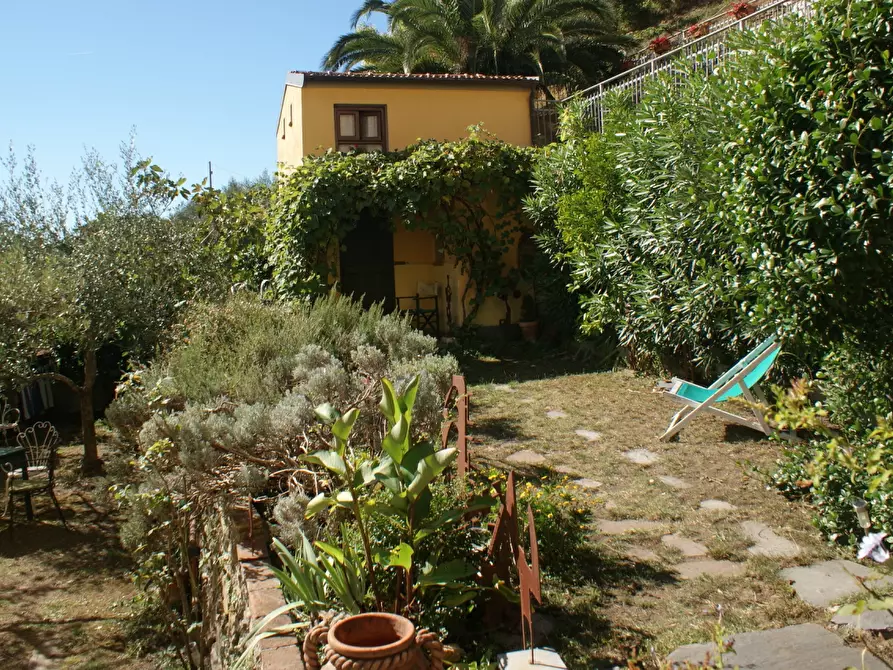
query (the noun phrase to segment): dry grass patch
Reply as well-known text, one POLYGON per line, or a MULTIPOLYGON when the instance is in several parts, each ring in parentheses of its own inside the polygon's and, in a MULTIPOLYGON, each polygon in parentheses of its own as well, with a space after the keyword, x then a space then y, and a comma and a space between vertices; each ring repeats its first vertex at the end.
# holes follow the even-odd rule
POLYGON ((75 474, 80 458, 81 448, 68 447, 60 450, 62 469, 56 490, 70 530, 63 529, 47 496, 35 496, 36 521, 25 523, 23 507, 19 501, 14 536, 9 535, 6 518, 0 519, 0 664, 5 668, 150 668, 151 663, 128 656, 123 626, 130 614, 129 600, 137 593, 129 577, 130 561, 118 543, 115 521, 97 500, 90 483, 79 481, 75 474))
POLYGON ((596 495, 589 497, 595 519, 661 521, 660 527, 605 537, 594 528, 590 553, 578 559, 588 568, 573 584, 554 579, 547 582, 545 611, 557 622, 549 641, 563 653, 571 668, 609 667, 624 662, 636 650, 665 654, 681 644, 708 641, 720 607, 726 627, 733 632, 771 628, 809 621, 824 621, 824 614, 802 603, 778 574, 779 568, 836 557, 811 524, 809 507, 785 500, 756 473, 772 468, 780 447, 757 434, 710 417, 697 418, 675 442, 663 443, 657 439, 678 407, 652 391, 655 381, 627 371, 575 374, 553 369, 541 374, 521 361, 504 361, 501 367, 491 361, 484 376, 474 368, 469 376, 472 386, 472 459, 504 465, 510 455, 525 448, 548 457, 544 466, 523 468, 521 475, 539 476, 557 470, 603 482, 596 495), (745 566, 745 574, 738 577, 701 577, 683 581, 671 567, 685 560, 682 553, 660 542, 665 533, 676 533, 707 546, 706 560, 732 561, 745 566), (801 548, 797 557, 784 559, 756 557, 747 550, 754 544, 742 531, 741 521, 760 521, 801 548), (648 466, 635 464, 623 455, 630 450, 647 450, 659 458, 648 466), (735 507, 728 510, 705 510, 699 506, 704 500, 722 500, 735 507), (655 552, 659 561, 628 558, 630 550, 655 552), (677 489, 659 480, 661 475, 679 478, 686 487, 677 489), (595 442, 575 434, 580 429, 601 433, 595 442), (549 410, 559 410, 568 416, 550 419, 549 410), (511 391, 490 382, 509 385, 511 391))

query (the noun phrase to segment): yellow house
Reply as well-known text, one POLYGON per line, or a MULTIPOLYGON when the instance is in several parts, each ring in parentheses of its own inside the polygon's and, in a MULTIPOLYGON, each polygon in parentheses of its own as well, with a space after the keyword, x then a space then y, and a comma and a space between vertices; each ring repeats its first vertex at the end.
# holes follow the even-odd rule
MULTIPOLYGON (((481 125, 489 133, 507 143, 523 146, 533 145, 532 108, 537 77, 451 74, 415 74, 316 72, 292 72, 287 75, 277 127, 277 156, 281 171, 302 163, 304 157, 335 149, 341 151, 387 151, 401 149, 420 140, 456 141, 466 136, 470 125, 481 125)), ((462 325, 471 297, 461 302, 468 282, 447 250, 438 249, 432 232, 407 230, 398 222, 393 227, 386 222, 364 221, 341 242, 337 279, 341 292, 365 295, 366 302, 384 301, 387 306, 415 310, 420 325, 444 334, 453 326, 462 325)), ((510 297, 508 315, 505 302, 490 297, 478 312, 474 322, 481 326, 496 326, 508 319, 515 324, 520 318, 520 298, 510 297)), ((519 239, 515 239, 504 259, 507 269, 519 266, 519 239)))

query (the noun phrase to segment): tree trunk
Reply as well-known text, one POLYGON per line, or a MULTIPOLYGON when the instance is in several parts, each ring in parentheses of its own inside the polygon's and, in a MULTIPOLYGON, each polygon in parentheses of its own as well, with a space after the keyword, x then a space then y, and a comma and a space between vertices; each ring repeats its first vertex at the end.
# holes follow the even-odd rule
POLYGON ((84 452, 81 469, 84 474, 97 474, 101 471, 102 463, 99 458, 96 440, 93 395, 93 390, 97 372, 96 349, 89 345, 84 353, 84 384, 80 391, 80 406, 84 452))

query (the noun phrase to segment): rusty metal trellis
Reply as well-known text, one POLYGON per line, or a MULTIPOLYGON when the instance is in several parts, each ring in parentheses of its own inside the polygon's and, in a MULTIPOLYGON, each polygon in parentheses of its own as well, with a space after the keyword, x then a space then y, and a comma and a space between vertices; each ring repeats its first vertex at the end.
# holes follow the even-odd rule
POLYGON ((510 569, 512 563, 518 555, 518 550, 520 546, 519 537, 514 471, 510 471, 506 483, 505 491, 499 493, 502 500, 488 550, 488 558, 493 567, 493 574, 504 582, 508 583, 510 576, 510 569))
POLYGON ((532 613, 532 599, 542 606, 541 584, 538 549, 534 518, 531 506, 528 504, 527 512, 530 542, 531 565, 527 564, 527 558, 523 547, 519 546, 517 550, 517 563, 520 585, 521 611, 522 647, 530 649, 530 661, 531 665, 535 664, 534 654, 535 642, 532 613))
MULTIPOLYGON (((504 584, 510 584, 512 562, 516 564, 520 585, 522 645, 531 651, 531 664, 534 663, 534 633, 532 613, 532 600, 542 604, 539 556, 535 524, 532 508, 528 503, 527 512, 529 539, 530 564, 520 541, 515 478, 515 471, 509 471, 504 490, 498 483, 494 483, 501 503, 488 548, 488 556, 482 567, 481 576, 484 583, 492 585, 495 577, 504 584)), ((445 420, 441 435, 441 448, 446 449, 453 427, 457 434, 458 461, 457 466, 459 476, 464 477, 471 468, 468 452, 469 398, 465 376, 455 374, 444 402, 443 415, 445 420), (458 413, 455 420, 449 418, 453 405, 458 413)))
POLYGON ((499 492, 502 501, 488 549, 488 560, 482 573, 484 579, 492 582, 494 577, 507 584, 511 578, 511 565, 514 560, 516 566, 520 583, 519 591, 521 610, 522 645, 525 649, 529 647, 531 652, 531 661, 533 665, 534 633, 532 610, 532 599, 542 605, 540 570, 538 544, 532 507, 528 504, 527 513, 530 563, 528 563, 527 554, 520 543, 516 492, 514 471, 510 471, 506 481, 505 490, 499 492))
POLYGON ((443 415, 446 420, 442 428, 441 439, 441 448, 446 449, 451 431, 455 427, 457 434, 457 446, 458 452, 457 467, 459 476, 463 478, 471 467, 467 447, 467 437, 469 421, 469 409, 467 385, 463 375, 453 375, 451 387, 448 392, 444 401, 443 415), (457 417, 454 421, 449 418, 452 403, 456 403, 457 417))

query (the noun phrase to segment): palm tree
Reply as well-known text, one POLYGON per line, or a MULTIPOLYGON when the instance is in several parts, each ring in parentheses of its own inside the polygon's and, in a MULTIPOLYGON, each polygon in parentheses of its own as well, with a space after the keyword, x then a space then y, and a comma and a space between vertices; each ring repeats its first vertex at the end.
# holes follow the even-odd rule
POLYGON ((353 30, 338 39, 323 60, 323 67, 330 70, 418 73, 423 72, 538 76, 546 87, 572 88, 586 85, 605 76, 619 62, 619 47, 627 41, 617 33, 617 18, 612 0, 366 0, 353 16, 353 30), (360 23, 375 13, 387 18, 387 28, 382 31, 360 23))

